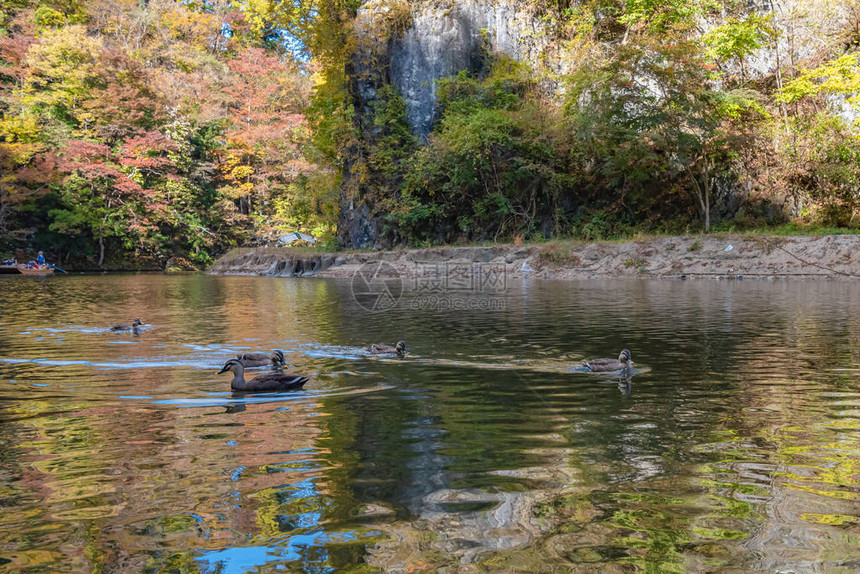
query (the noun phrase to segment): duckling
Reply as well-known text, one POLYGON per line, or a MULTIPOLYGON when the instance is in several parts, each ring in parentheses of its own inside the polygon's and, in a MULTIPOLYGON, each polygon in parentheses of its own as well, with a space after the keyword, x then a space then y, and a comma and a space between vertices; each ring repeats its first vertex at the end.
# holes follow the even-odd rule
POLYGON ((617 359, 601 358, 588 361, 583 364, 592 372, 611 372, 625 370, 629 370, 633 363, 630 351, 624 348, 617 359))
POLYGON ((144 324, 139 318, 135 318, 131 324, 114 324, 109 326, 108 330, 113 332, 132 331, 137 332, 139 327, 144 324))
POLYGON ((219 374, 229 371, 233 372, 234 376, 231 382, 231 390, 238 392, 265 392, 282 391, 299 389, 310 379, 303 376, 280 373, 274 373, 262 374, 246 382, 244 375, 244 365, 237 359, 229 359, 218 373, 219 374))
POLYGON ((397 354, 402 356, 407 353, 406 342, 401 340, 393 347, 385 344, 372 344, 366 350, 375 355, 386 354, 397 354))
POLYGON ((283 366, 285 362, 283 351, 279 350, 274 350, 271 354, 259 353, 246 353, 237 355, 237 360, 242 363, 245 368, 272 365, 277 368, 283 366))

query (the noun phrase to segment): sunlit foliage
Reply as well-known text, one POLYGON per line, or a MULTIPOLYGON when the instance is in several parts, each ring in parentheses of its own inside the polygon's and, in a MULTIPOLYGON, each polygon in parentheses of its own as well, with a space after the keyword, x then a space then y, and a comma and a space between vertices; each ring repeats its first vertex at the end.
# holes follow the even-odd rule
MULTIPOLYGON (((21 1, 3 12, 4 37, 0 37, 0 165, 0 249, 7 253, 31 244, 50 251, 53 258, 71 259, 81 265, 164 265, 169 258, 200 266, 237 241, 275 236, 287 223, 278 217, 292 182, 315 173, 301 151, 308 134, 302 115, 311 82, 302 65, 263 40, 247 6, 228 2, 201 3, 154 0, 149 2, 92 0, 88 2, 39 4, 21 1)), ((288 224, 301 230, 317 224, 293 218, 288 224)))
POLYGON ((368 41, 384 48, 411 26, 417 2, 393 1, 370 39, 361 36, 356 22, 361 0, 69 1, 9 0, 0 15, 0 251, 47 246, 52 256, 98 266, 134 261, 155 267, 173 259, 200 266, 231 245, 269 242, 285 231, 308 231, 334 247, 338 228, 362 213, 380 245, 562 236, 607 237, 638 231, 669 232, 796 221, 812 224, 860 226, 858 125, 851 125, 858 106, 858 26, 860 13, 845 0, 833 1, 847 15, 845 30, 822 39, 812 60, 794 46, 794 30, 810 18, 796 9, 778 11, 738 0, 521 0, 551 50, 535 61, 516 62, 485 45, 474 68, 438 82, 436 119, 429 137, 416 137, 408 121, 406 100, 392 83, 384 53, 373 56, 368 41), (357 89, 361 74, 374 75, 369 102, 357 89), (762 75, 763 50, 776 57, 776 68, 762 75))
MULTIPOLYGON (((437 120, 425 143, 398 136, 409 128, 398 105, 398 95, 381 88, 367 109, 357 111, 349 106, 359 100, 350 81, 326 84, 328 111, 339 94, 341 115, 330 114, 311 124, 315 138, 345 165, 344 195, 349 205, 370 205, 371 217, 383 217, 382 235, 390 242, 425 243, 566 235, 588 238, 615 236, 636 231, 676 232, 711 228, 715 217, 722 228, 782 222, 789 217, 811 224, 860 225, 857 180, 857 137, 833 114, 833 96, 856 102, 856 43, 827 45, 836 58, 808 73, 786 66, 778 58, 773 75, 761 77, 762 50, 785 50, 784 27, 803 25, 802 13, 789 12, 776 25, 773 11, 734 0, 592 0, 584 2, 528 2, 552 41, 566 48, 568 71, 561 75, 551 66, 514 64, 491 50, 481 56, 488 65, 439 82, 437 120)), ((349 59, 337 58, 322 64, 324 72, 334 78, 349 59)), ((781 57, 794 63, 800 56, 790 51, 781 57)), ((349 39, 336 43, 349 50, 349 39)))

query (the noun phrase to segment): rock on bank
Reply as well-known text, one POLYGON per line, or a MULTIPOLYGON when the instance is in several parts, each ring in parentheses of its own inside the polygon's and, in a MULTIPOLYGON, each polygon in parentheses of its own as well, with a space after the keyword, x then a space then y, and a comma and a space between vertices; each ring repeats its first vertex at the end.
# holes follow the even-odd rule
POLYGON ((835 236, 679 236, 615 243, 554 242, 530 246, 497 245, 476 247, 446 247, 369 252, 319 253, 270 248, 237 250, 219 259, 209 272, 213 274, 294 277, 351 277, 363 264, 385 262, 383 272, 402 275, 504 273, 509 277, 534 277, 552 279, 577 279, 597 277, 757 278, 860 278, 860 235, 835 236))

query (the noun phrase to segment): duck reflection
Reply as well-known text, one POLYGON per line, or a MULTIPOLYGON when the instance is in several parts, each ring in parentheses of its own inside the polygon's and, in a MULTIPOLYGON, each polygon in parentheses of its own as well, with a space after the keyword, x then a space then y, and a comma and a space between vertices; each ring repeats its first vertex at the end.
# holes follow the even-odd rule
POLYGON ((632 380, 632 374, 626 374, 621 376, 617 380, 618 388, 621 393, 622 397, 629 398, 631 394, 632 390, 633 381, 632 380))
POLYGON ((629 398, 633 389, 633 378, 635 374, 635 371, 629 371, 625 370, 620 372, 602 373, 596 376, 601 383, 609 384, 613 383, 617 384, 618 389, 623 398, 629 398))
MULTIPOLYGON (((225 414, 236 414, 244 412, 247 410, 247 404, 243 401, 239 400, 236 402, 232 402, 226 406, 225 414)), ((245 393, 233 393, 231 397, 234 401, 243 397, 245 393)))

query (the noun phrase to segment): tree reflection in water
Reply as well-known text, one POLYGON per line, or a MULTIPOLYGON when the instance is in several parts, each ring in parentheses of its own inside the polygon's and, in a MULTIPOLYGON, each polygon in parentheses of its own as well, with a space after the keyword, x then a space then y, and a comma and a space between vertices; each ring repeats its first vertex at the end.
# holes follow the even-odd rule
POLYGON ((368 315, 350 301, 348 282, 146 275, 53 278, 23 283, 1 279, 0 305, 6 311, 0 330, 0 539, 3 567, 13 571, 294 571, 479 569, 505 571, 852 571, 860 560, 856 509, 860 487, 860 395, 856 387, 860 350, 860 286, 850 283, 743 283, 640 281, 533 282, 510 285, 504 312, 437 313, 399 308, 368 315), (283 347, 296 371, 313 376, 303 392, 235 398, 214 372, 236 352, 283 347), (623 345, 633 349, 639 370, 632 379, 600 378, 571 370, 586 356, 601 356, 623 345), (368 341, 389 340, 393 331, 410 342, 410 356, 399 361, 369 357, 359 351, 368 341), (94 327, 128 316, 145 316, 152 328, 136 337, 108 336, 94 327))

